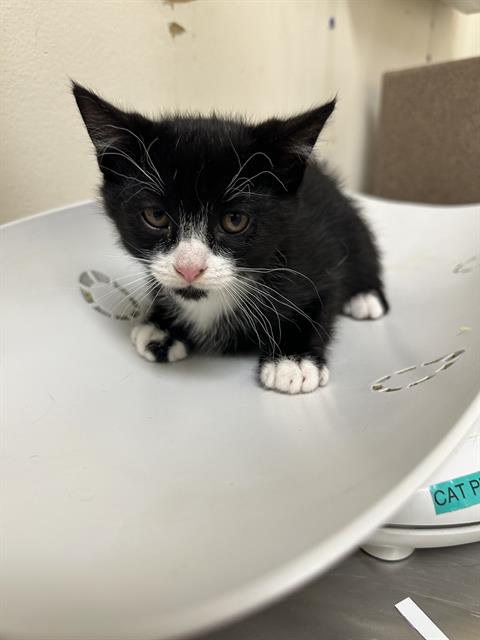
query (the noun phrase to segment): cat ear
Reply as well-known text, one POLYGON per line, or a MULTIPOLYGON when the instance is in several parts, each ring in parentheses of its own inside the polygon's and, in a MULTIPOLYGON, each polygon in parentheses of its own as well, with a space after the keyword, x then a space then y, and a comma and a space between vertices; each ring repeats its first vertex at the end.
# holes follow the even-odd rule
POLYGON ((126 176, 137 170, 142 163, 142 151, 145 147, 142 134, 148 122, 142 115, 132 112, 128 113, 121 110, 101 98, 95 93, 72 81, 72 91, 89 135, 95 147, 98 165, 106 180, 110 182, 121 183, 126 176))
POLYGON ((102 154, 104 150, 111 146, 121 144, 127 137, 126 130, 128 115, 101 98, 95 93, 72 81, 72 91, 81 115, 91 139, 98 154, 102 154))
POLYGON ((283 121, 279 132, 288 147, 298 152, 302 150, 309 155, 313 148, 324 125, 334 110, 336 100, 335 99, 323 105, 283 121))
POLYGON ((335 99, 323 105, 287 119, 270 119, 256 126, 254 132, 257 148, 268 154, 274 165, 272 169, 278 172, 288 191, 294 191, 299 185, 303 176, 305 166, 320 133, 335 107, 335 99))

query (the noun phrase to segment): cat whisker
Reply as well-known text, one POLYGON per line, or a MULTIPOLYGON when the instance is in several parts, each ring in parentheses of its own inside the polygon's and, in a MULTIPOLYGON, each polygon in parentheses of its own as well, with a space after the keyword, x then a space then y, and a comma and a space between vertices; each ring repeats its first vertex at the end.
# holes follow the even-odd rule
POLYGON ((248 290, 248 295, 255 296, 259 303, 263 305, 268 309, 274 312, 277 318, 279 333, 279 339, 281 339, 281 323, 280 318, 293 324, 298 328, 298 325, 294 321, 278 311, 274 305, 271 299, 265 298, 262 291, 254 287, 248 286, 253 283, 247 283, 242 280, 244 279, 239 279, 239 283, 243 286, 248 290))
MULTIPOLYGON (((269 320, 256 304, 257 302, 270 310, 270 306, 265 304, 258 296, 254 295, 249 291, 245 290, 240 283, 238 283, 242 298, 247 300, 250 305, 253 306, 261 317, 261 319, 257 317, 258 320, 269 340, 272 351, 274 354, 276 347, 280 352, 280 348, 274 337, 273 328, 269 320), (266 327, 265 322, 267 322, 270 329, 269 332, 266 327), (264 321, 260 320, 264 318, 264 321)), ((281 340, 281 326, 279 322, 278 326, 279 332, 279 340, 281 340)), ((278 322, 278 315, 277 320, 278 322)))
POLYGON ((154 296, 153 296, 149 306, 148 307, 144 313, 144 317, 148 317, 149 314, 151 309, 153 306, 157 301, 160 294, 160 291, 157 289, 154 296))
POLYGON ((152 293, 155 289, 157 284, 153 283, 146 289, 146 290, 143 294, 137 301, 138 306, 141 310, 141 308, 144 302, 152 293))
POLYGON ((250 327, 255 334, 257 338, 259 349, 262 345, 262 342, 254 321, 251 316, 251 312, 245 306, 243 297, 230 285, 229 291, 236 304, 238 309, 244 316, 246 322, 250 327))
POLYGON ((114 152, 104 151, 101 155, 101 159, 105 156, 118 156, 124 158, 128 160, 132 163, 144 173, 149 180, 148 182, 141 180, 135 176, 124 174, 104 165, 100 161, 100 167, 105 168, 112 173, 118 176, 123 178, 129 182, 135 182, 139 184, 142 184, 149 188, 156 193, 163 194, 163 190, 160 190, 159 188, 147 173, 142 169, 126 154, 122 152, 114 152))
POLYGON ((294 269, 286 267, 278 267, 276 268, 239 268, 238 270, 242 272, 258 273, 263 274, 268 274, 282 271, 283 272, 288 272, 302 277, 310 283, 314 289, 318 299, 323 307, 323 301, 322 301, 317 287, 315 283, 309 277, 302 273, 294 269))
MULTIPOLYGON (((248 190, 248 197, 270 198, 271 200, 272 196, 271 195, 254 192, 250 190, 248 190)), ((246 193, 242 190, 235 190, 236 192, 231 195, 227 198, 225 198, 225 201, 228 202, 232 201, 232 200, 245 194, 246 193)))
POLYGON ((283 314, 280 313, 275 307, 272 301, 266 297, 262 295, 262 292, 250 287, 245 283, 240 280, 238 280, 239 285, 246 291, 246 295, 254 297, 258 303, 264 306, 268 310, 273 311, 276 317, 277 321, 279 341, 281 341, 282 331, 280 317, 287 321, 290 321, 298 327, 295 322, 292 321, 283 314))
MULTIPOLYGON (((258 151, 250 155, 248 159, 242 164, 241 164, 239 169, 225 189, 225 193, 227 193, 229 189, 235 182, 239 177, 241 173, 251 160, 257 156, 261 156, 265 157, 270 164, 270 167, 273 167, 273 163, 270 157, 266 153, 258 151)), ((239 158, 238 153, 237 156, 239 158)))
POLYGON ((109 298, 111 294, 120 292, 124 294, 122 298, 116 302, 112 309, 109 309, 109 313, 112 315, 124 315, 125 308, 120 306, 125 304, 133 306, 134 310, 138 313, 140 305, 136 297, 137 290, 132 292, 125 290, 122 288, 117 288, 104 295, 94 299, 95 303, 98 304, 102 301, 109 298), (120 311, 116 310, 120 309, 120 311))
POLYGON ((147 189, 147 190, 151 190, 151 187, 149 186, 144 186, 142 187, 141 187, 136 191, 132 194, 131 193, 130 197, 125 200, 125 203, 129 203, 132 199, 136 197, 143 191, 147 189))
POLYGON ((280 348, 275 339, 272 325, 265 314, 261 310, 256 303, 252 300, 250 296, 247 298, 242 295, 244 290, 238 287, 238 283, 231 285, 234 289, 237 285, 237 291, 245 304, 252 314, 257 320, 264 331, 271 344, 272 351, 275 352, 276 348, 280 353, 280 348))
POLYGON ((154 172, 156 176, 161 187, 164 188, 165 184, 152 160, 149 152, 152 146, 158 141, 158 137, 151 142, 147 148, 143 140, 137 135, 128 128, 120 127, 113 125, 106 125, 107 127, 127 132, 129 134, 134 137, 137 141, 143 148, 145 155, 147 161, 150 167, 154 172))
MULTIPOLYGON (((146 260, 150 263, 155 254, 154 250, 149 251, 145 250, 139 252, 143 256, 144 256, 143 260, 146 260)), ((137 246, 133 244, 124 238, 122 238, 122 241, 125 245, 130 247, 137 254, 138 250, 137 246)), ((135 254, 134 258, 135 260, 139 260, 138 259, 135 254)))
POLYGON ((288 192, 288 190, 284 183, 276 174, 271 171, 267 170, 263 170, 252 177, 248 180, 252 181, 256 178, 262 175, 267 174, 272 176, 282 187, 285 191, 286 192, 288 192))
POLYGON ((131 273, 131 272, 121 276, 117 276, 111 279, 116 281, 117 282, 128 279, 129 278, 135 278, 140 277, 143 275, 145 277, 148 275, 146 270, 146 266, 142 266, 144 267, 140 270, 136 272, 131 273))
POLYGON ((106 150, 102 151, 100 158, 102 159, 106 156, 117 156, 122 158, 128 161, 146 177, 148 181, 148 184, 153 185, 158 193, 163 194, 164 192, 164 186, 163 181, 159 183, 157 178, 139 165, 132 157, 123 150, 117 147, 111 145, 105 149, 113 149, 113 152, 106 150))
MULTIPOLYGON (((150 183, 140 180, 138 178, 124 174, 104 165, 104 164, 100 163, 100 168, 106 168, 110 172, 118 176, 123 178, 127 181, 127 185, 125 186, 123 190, 127 190, 129 188, 128 183, 133 182, 144 185, 143 188, 147 189, 162 196, 162 192, 158 190, 155 186, 150 183)), ((115 155, 114 153, 110 155, 115 155)))
POLYGON ((231 319, 230 315, 234 318, 235 314, 233 307, 232 307, 224 290, 223 289, 219 289, 220 296, 222 300, 222 304, 224 311, 224 317, 236 341, 236 333, 234 324, 231 319))
MULTIPOLYGON (((119 291, 124 294, 124 298, 121 299, 123 300, 127 299, 130 295, 133 299, 137 292, 142 290, 144 286, 143 277, 141 282, 132 292, 126 288, 139 281, 134 281, 126 284, 122 284, 118 285, 115 284, 116 280, 111 282, 112 286, 108 290, 107 292, 100 296, 95 298, 95 302, 98 303, 107 299, 114 295, 117 295, 119 291)), ((106 282, 104 286, 108 286, 106 282)))
POLYGON ((309 322, 321 339, 322 337, 318 329, 321 329, 328 338, 330 335, 326 329, 319 323, 315 321, 299 307, 288 298, 273 288, 262 282, 255 281, 255 285, 249 279, 245 278, 244 280, 247 287, 249 283, 252 286, 258 285, 268 290, 268 291, 262 290, 262 294, 270 298, 274 301, 290 309, 298 314, 309 322))

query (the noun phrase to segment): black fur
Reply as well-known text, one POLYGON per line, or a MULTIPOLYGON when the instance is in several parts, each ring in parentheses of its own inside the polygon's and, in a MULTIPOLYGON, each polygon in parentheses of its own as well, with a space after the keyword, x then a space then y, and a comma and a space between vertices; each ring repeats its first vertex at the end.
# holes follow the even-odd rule
POLYGON ((185 300, 198 300, 208 297, 208 293, 192 286, 187 288, 179 289, 174 289, 175 294, 185 300))
MULTIPOLYGON (((154 122, 135 113, 124 113, 78 85, 74 85, 74 95, 96 150, 103 177, 102 193, 106 210, 116 226, 125 247, 134 257, 143 258, 155 251, 167 251, 176 245, 181 214, 193 220, 201 217, 206 221, 209 247, 232 257, 239 269, 250 268, 262 270, 255 274, 256 282, 267 295, 263 309, 278 348, 267 338, 264 324, 255 318, 255 332, 247 324, 219 321, 212 330, 211 338, 195 339, 187 325, 182 325, 172 301, 155 305, 150 321, 181 338, 193 349, 216 347, 225 352, 255 347, 260 350, 260 362, 286 356, 298 359, 307 355, 320 365, 325 363, 336 320, 346 301, 360 292, 376 292, 386 311, 388 306, 383 289, 379 256, 372 234, 352 201, 341 193, 335 182, 309 154, 321 130, 334 108, 334 101, 287 120, 273 119, 257 125, 231 118, 168 115, 154 122), (173 221, 171 231, 161 236, 147 227, 141 218, 140 212, 151 206, 163 209, 173 221), (251 224, 243 234, 229 235, 219 227, 219 219, 226 211, 249 214, 251 224), (164 194, 149 188, 143 171, 154 174, 151 162, 164 184, 164 194), (240 176, 243 193, 225 193, 240 165, 248 161, 240 176)), ((194 287, 182 290, 181 296, 192 301, 205 295, 194 287)), ((164 360, 166 351, 164 346, 157 348, 159 360, 164 360)))

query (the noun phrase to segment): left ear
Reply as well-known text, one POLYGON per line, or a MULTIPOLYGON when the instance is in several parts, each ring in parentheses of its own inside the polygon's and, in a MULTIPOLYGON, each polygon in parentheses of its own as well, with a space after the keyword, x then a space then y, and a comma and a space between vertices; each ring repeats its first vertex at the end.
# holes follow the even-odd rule
POLYGON ((89 135, 94 145, 99 167, 103 174, 106 181, 118 183, 123 181, 126 174, 130 175, 136 171, 144 171, 139 167, 143 161, 143 151, 146 151, 144 142, 141 137, 151 124, 140 114, 122 111, 93 92, 72 81, 72 91, 89 135))
POLYGON ((279 176, 289 192, 295 191, 301 182, 307 161, 322 129, 335 107, 335 99, 321 106, 287 119, 270 119, 254 127, 254 134, 256 142, 256 148, 269 156, 273 163, 272 171, 279 176))
POLYGON ((96 94, 77 83, 72 80, 72 92, 76 101, 77 105, 90 137, 94 145, 96 151, 100 156, 104 149, 118 142, 122 143, 125 138, 128 138, 125 133, 125 127, 127 127, 128 114, 122 111, 106 101, 96 94))

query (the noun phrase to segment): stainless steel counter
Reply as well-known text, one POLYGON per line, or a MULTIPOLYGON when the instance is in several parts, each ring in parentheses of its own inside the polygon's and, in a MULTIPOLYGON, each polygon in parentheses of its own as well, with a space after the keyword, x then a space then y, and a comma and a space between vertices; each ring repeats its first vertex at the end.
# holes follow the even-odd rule
POLYGON ((480 543, 463 546, 428 550, 418 550, 408 559, 395 563, 385 563, 358 552, 349 557, 325 575, 298 593, 262 612, 222 630, 203 637, 207 640, 419 640, 420 636, 395 609, 393 605, 409 595, 451 640, 478 640, 480 636, 480 543))

